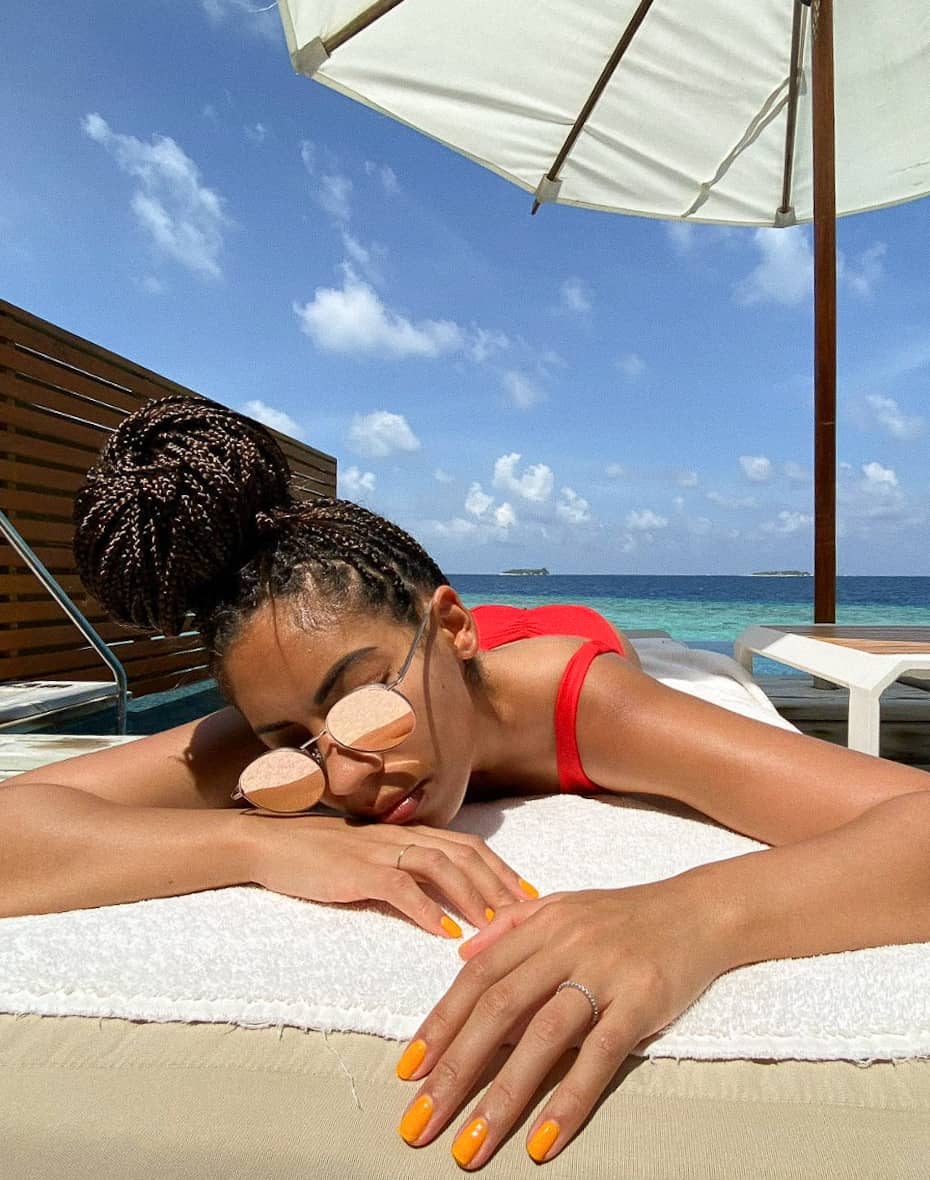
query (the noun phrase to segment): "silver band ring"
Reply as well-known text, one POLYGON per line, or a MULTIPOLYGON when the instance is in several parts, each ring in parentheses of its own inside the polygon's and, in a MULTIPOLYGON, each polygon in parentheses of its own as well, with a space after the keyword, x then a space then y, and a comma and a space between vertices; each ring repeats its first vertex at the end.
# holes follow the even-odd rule
POLYGON ((589 1002, 592 1008, 591 1028, 598 1022, 600 1015, 599 1007, 593 994, 584 984, 571 980, 566 980, 559 984, 556 990, 556 995, 566 988, 573 988, 579 990, 589 1002))
POLYGON ((401 859, 404 854, 409 848, 413 846, 412 844, 408 844, 403 846, 398 855, 397 859, 395 863, 395 868, 399 868, 401 859))

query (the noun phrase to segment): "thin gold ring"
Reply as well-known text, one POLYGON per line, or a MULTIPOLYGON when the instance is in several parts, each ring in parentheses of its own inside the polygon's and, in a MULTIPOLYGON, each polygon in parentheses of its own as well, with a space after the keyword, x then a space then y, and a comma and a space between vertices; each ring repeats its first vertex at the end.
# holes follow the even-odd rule
POLYGON ((408 844, 403 846, 398 855, 397 859, 395 863, 395 868, 399 868, 401 859, 404 854, 409 848, 413 846, 412 844, 408 844))

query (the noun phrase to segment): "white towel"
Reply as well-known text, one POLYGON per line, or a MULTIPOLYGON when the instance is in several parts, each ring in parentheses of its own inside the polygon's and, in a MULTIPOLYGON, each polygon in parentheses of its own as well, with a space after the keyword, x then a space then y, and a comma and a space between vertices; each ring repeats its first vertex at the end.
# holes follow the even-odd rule
MULTIPOLYGON (((405 1040, 449 986, 461 966, 456 942, 430 936, 381 905, 324 906, 275 895, 256 887, 240 887, 117 906, 0 921, 0 1012, 106 1016, 152 1021, 210 1021, 366 1032, 405 1040)), ((757 964, 730 972, 712 984, 699 1000, 639 1052, 645 1056, 705 1059, 778 1058, 874 1060, 930 1056, 930 944, 916 944, 757 964)), ((541 891, 628 886, 673 875, 691 867, 764 847, 681 808, 603 797, 554 796, 465 806, 452 826, 476 832, 541 891)), ((667 679, 677 679, 710 698, 732 696, 741 686, 743 709, 768 718, 772 706, 758 701, 736 672, 725 687, 730 660, 654 642, 637 644, 650 671, 662 663, 667 679)))

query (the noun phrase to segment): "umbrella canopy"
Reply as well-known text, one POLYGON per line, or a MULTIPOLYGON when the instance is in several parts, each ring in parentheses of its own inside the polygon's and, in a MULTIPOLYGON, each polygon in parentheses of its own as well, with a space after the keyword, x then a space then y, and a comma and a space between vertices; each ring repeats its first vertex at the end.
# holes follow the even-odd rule
POLYGON ((831 0, 618 0, 345 0, 278 0, 294 69, 425 133, 515 183, 533 195, 533 206, 553 202, 637 215, 736 225, 782 227, 815 219, 817 326, 817 432, 815 465, 818 579, 830 564, 828 594, 817 593, 819 619, 833 617, 835 464, 833 392, 835 385, 835 216, 904 202, 930 193, 930 6, 926 0, 898 0, 880 5, 844 0, 833 21, 831 0))
MULTIPOLYGON (((546 200, 638 215, 760 226, 809 220, 813 217, 809 10, 802 11, 795 144, 788 159, 794 5, 788 0, 515 0, 395 0, 368 5, 358 0, 279 0, 292 63, 299 72, 416 128, 546 200), (613 66, 553 181, 546 179, 603 74, 613 66), (783 201, 786 164, 789 172, 789 201, 783 201)), ((904 201, 930 193, 930 6, 926 0, 898 0, 883 4, 844 0, 835 14, 837 212, 845 214, 904 201)))

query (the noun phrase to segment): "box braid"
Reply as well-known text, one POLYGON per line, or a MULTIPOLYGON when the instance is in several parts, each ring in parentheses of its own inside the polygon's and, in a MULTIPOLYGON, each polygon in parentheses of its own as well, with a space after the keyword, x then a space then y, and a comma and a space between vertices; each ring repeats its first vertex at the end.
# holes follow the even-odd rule
POLYGON ((75 499, 75 557, 83 583, 115 619, 153 633, 180 634, 190 611, 213 657, 214 668, 248 616, 265 601, 320 597, 324 607, 383 609, 400 622, 416 623, 422 596, 448 580, 416 540, 394 524, 353 502, 328 498, 299 502, 290 495, 288 462, 273 436, 257 422, 213 402, 181 396, 152 400, 124 420, 111 437, 75 499))

